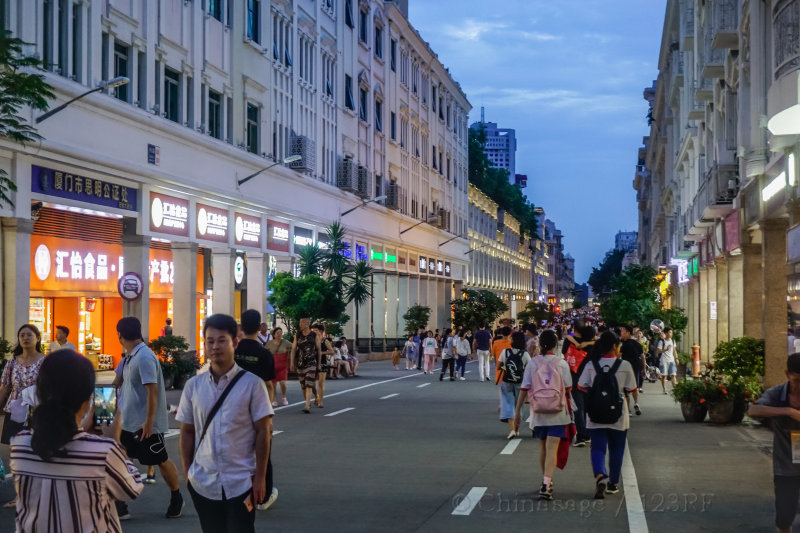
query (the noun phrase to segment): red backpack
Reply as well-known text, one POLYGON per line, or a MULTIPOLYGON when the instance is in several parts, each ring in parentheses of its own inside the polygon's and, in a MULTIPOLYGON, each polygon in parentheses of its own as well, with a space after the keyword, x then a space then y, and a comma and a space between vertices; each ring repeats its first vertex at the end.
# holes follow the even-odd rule
POLYGON ((579 349, 575 344, 572 343, 571 342, 565 355, 565 360, 568 364, 570 368, 573 373, 577 373, 580 366, 584 359, 587 355, 587 352, 579 349))

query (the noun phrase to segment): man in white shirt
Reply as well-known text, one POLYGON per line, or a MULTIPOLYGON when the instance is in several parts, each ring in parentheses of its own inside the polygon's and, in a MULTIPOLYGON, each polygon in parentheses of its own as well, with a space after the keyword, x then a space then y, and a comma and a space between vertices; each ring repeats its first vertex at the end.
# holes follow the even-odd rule
POLYGON ((264 501, 266 494, 266 471, 271 439, 273 412, 263 380, 235 365, 234 354, 237 343, 237 324, 231 316, 216 314, 205 321, 203 332, 206 355, 210 361, 209 372, 197 375, 188 381, 183 391, 176 419, 181 422, 180 445, 183 470, 204 533, 254 532, 255 504, 264 501), (230 390, 215 415, 208 419, 215 405, 229 386, 230 390))
POLYGON ((56 340, 50 343, 48 347, 48 354, 59 350, 66 349, 77 351, 77 349, 75 345, 67 340, 69 334, 69 330, 66 326, 61 325, 57 326, 55 334, 56 340))
POLYGON ((273 336, 269 333, 267 323, 261 323, 260 326, 257 337, 257 341, 264 347, 269 341, 273 339, 273 336))
POLYGON ((672 336, 672 330, 669 328, 665 328, 662 334, 662 339, 659 343, 658 348, 658 353, 660 354, 659 377, 664 395, 668 394, 666 390, 666 380, 669 379, 672 383, 674 388, 677 382, 676 375, 677 371, 675 355, 675 345, 672 336))

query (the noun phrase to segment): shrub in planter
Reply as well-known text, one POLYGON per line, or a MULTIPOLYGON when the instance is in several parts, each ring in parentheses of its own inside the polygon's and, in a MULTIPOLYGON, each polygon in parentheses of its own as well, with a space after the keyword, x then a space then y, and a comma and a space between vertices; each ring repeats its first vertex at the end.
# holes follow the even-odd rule
POLYGON ((703 381, 692 379, 681 379, 673 388, 672 395, 676 402, 681 403, 681 410, 685 421, 690 422, 703 422, 707 413, 707 404, 704 395, 706 389, 706 385, 703 381))
POLYGON ((713 375, 704 378, 705 391, 703 397, 708 406, 710 422, 717 424, 726 424, 731 422, 733 414, 733 404, 734 397, 729 388, 731 378, 725 376, 712 374, 713 375))
POLYGON ((171 335, 159 337, 150 342, 149 346, 160 359, 165 388, 168 389, 172 388, 174 381, 179 377, 179 367, 176 360, 188 350, 189 346, 184 337, 171 335))
POLYGON ((743 419, 747 411, 749 404, 755 401, 763 392, 763 388, 757 378, 740 378, 732 379, 728 388, 733 400, 733 413, 731 423, 740 423, 743 419))
POLYGON ((173 360, 175 368, 175 377, 174 384, 175 388, 182 388, 187 380, 194 375, 201 365, 196 352, 187 352, 173 357, 173 360))
POLYGON ((763 339, 757 339, 749 337, 740 337, 719 344, 714 353, 714 369, 716 373, 725 375, 735 378, 756 378, 764 375, 765 343, 763 339))

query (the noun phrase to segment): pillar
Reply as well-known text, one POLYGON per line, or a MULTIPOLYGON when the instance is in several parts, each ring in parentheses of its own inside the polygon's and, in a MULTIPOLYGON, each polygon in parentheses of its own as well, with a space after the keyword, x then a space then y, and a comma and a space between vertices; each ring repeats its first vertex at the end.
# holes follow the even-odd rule
POLYGON ((388 297, 386 291, 386 272, 376 272, 373 274, 372 299, 372 318, 371 337, 374 342, 370 345, 375 347, 378 352, 384 351, 382 348, 378 350, 378 345, 382 345, 385 336, 386 322, 386 313, 388 301, 388 297))
POLYGON ((173 284, 173 333, 186 338, 190 350, 197 350, 197 259, 198 245, 194 243, 183 243, 173 242, 171 246, 174 266, 176 274, 173 284))
POLYGON ((400 313, 399 278, 397 274, 388 274, 386 277, 386 296, 387 300, 386 311, 386 338, 394 340, 400 338, 404 329, 401 318, 402 313, 400 313))
POLYGON ((228 248, 212 249, 213 295, 213 310, 214 314, 225 314, 233 316, 235 309, 235 293, 234 264, 236 257, 236 252, 228 248))
POLYGON ((717 325, 719 321, 719 305, 717 291, 717 270, 716 266, 709 265, 708 270, 708 303, 704 312, 709 318, 709 326, 707 331, 708 345, 708 350, 706 353, 709 361, 713 360, 713 355, 716 349, 718 343, 717 334, 717 325), (717 319, 711 319, 711 301, 717 302, 717 319))
POLYGON ((786 259, 786 232, 789 224, 785 219, 765 221, 762 225, 762 277, 763 281, 762 296, 763 305, 762 326, 766 347, 765 386, 770 387, 785 381, 784 371, 788 354, 786 341, 787 321, 787 283, 788 267, 786 259))
POLYGON ((34 225, 34 220, 20 218, 4 217, 0 220, 2 228, 2 289, 0 293, 2 301, 2 337, 15 345, 17 328, 29 321, 30 297, 31 237, 34 225))
POLYGON ((439 328, 446 327, 440 316, 439 295, 437 289, 437 281, 434 277, 430 277, 425 280, 425 290, 427 294, 427 305, 431 310, 429 329, 435 330, 435 328, 439 328))
POLYGON ((267 289, 266 285, 268 262, 268 258, 267 254, 260 252, 250 252, 246 252, 247 266, 247 290, 246 303, 247 309, 254 309, 260 312, 263 320, 266 315, 266 293, 267 289))
POLYGON ((702 361, 710 361, 709 344, 709 339, 708 332, 710 323, 709 316, 708 268, 701 268, 699 272, 699 303, 698 307, 699 323, 699 330, 698 335, 700 350, 700 357, 702 361))
POLYGON ((742 298, 743 302, 743 325, 744 335, 756 338, 763 338, 764 334, 762 320, 762 260, 761 245, 750 244, 742 246, 743 256, 742 298))
MULTIPOLYGON (((728 259, 728 308, 729 338, 736 338, 744 335, 744 312, 745 308, 743 287, 744 273, 744 258, 743 254, 730 256, 728 259)), ((750 305, 758 305, 760 308, 760 303, 750 302, 750 305)))
POLYGON ((409 294, 410 276, 401 273, 398 277, 398 308, 397 312, 398 316, 398 336, 404 336, 406 329, 406 324, 403 318, 411 304, 408 302, 410 301, 409 294))
POLYGON ((729 341, 729 269, 727 259, 723 258, 717 260, 717 268, 716 266, 717 279, 716 283, 717 289, 717 305, 718 309, 717 330, 717 343, 725 342, 729 341))
POLYGON ((146 342, 149 336, 149 320, 150 244, 151 240, 149 236, 140 235, 136 233, 137 219, 129 217, 123 219, 123 233, 122 238, 124 271, 137 273, 144 282, 141 297, 134 301, 123 301, 123 317, 133 316, 141 320, 142 332, 146 342))

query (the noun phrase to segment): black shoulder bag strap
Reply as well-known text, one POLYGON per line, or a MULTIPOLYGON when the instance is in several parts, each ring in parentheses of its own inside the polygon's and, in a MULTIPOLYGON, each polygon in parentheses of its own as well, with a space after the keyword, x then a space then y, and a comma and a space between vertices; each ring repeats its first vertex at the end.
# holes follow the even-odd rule
POLYGON ((211 409, 205 421, 201 436, 197 444, 197 449, 205 436, 213 419, 221 407, 224 401, 227 397, 240 378, 244 376, 247 372, 246 370, 240 369, 223 392, 211 409))

